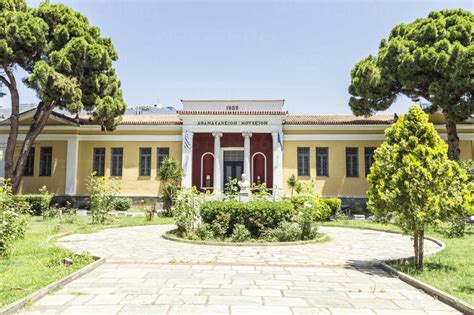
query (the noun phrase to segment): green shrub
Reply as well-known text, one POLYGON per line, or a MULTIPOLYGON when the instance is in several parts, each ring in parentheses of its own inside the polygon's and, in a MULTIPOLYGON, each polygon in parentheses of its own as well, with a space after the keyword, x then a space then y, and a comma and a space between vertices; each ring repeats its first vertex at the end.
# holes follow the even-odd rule
POLYGON ((292 221, 296 213, 290 201, 280 201, 276 202, 270 201, 252 201, 245 203, 241 203, 234 200, 227 200, 225 201, 209 201, 204 203, 201 209, 201 215, 203 222, 210 224, 217 220, 218 216, 224 213, 229 214, 229 226, 227 230, 227 235, 231 234, 237 224, 244 224, 253 236, 259 236, 263 230, 270 228, 276 228, 280 222, 287 221, 292 221))
POLYGON ((36 216, 40 216, 49 209, 52 198, 53 197, 50 198, 47 196, 39 194, 29 194, 25 195, 19 195, 15 197, 19 201, 28 203, 30 207, 30 212, 31 214, 36 216))
POLYGON ((330 215, 335 215, 340 209, 341 211, 341 206, 342 202, 341 199, 337 198, 321 198, 321 201, 325 203, 330 207, 331 211, 330 215))
POLYGON ((229 200, 236 200, 239 193, 238 179, 237 178, 231 179, 229 178, 225 185, 224 192, 225 197, 229 200))
POLYGON ((263 183, 259 185, 253 183, 252 189, 251 200, 256 201, 267 201, 271 199, 272 195, 271 191, 266 185, 266 183, 263 183))
POLYGON ((212 239, 214 236, 214 234, 209 225, 210 224, 204 223, 200 223, 195 230, 195 234, 200 238, 198 239, 205 240, 212 239))
POLYGON ((126 211, 130 209, 133 203, 133 201, 131 198, 117 197, 115 198, 114 198, 112 202, 113 204, 114 210, 119 211, 126 211))
POLYGON ((312 227, 314 222, 321 220, 328 220, 331 213, 331 209, 321 198, 312 196, 296 196, 291 199, 297 213, 296 221, 299 223, 302 229, 302 239, 307 239, 311 238, 312 232, 312 227))
POLYGON ((234 229, 231 235, 231 240, 235 242, 244 242, 250 239, 251 235, 251 234, 243 224, 238 224, 236 225, 235 225, 234 229))
POLYGON ((18 239, 23 238, 27 224, 27 214, 29 211, 29 204, 22 200, 18 200, 12 193, 8 181, 1 179, 0 182, 0 256, 6 256, 13 242, 18 239))
POLYGON ((59 209, 55 207, 49 207, 48 209, 42 212, 42 216, 43 220, 51 219, 59 216, 59 209))
POLYGON ((280 242, 296 241, 301 239, 302 237, 302 230, 299 224, 295 222, 280 222, 280 223, 277 228, 270 230, 269 234, 271 239, 274 239, 280 242))
POLYGON ((315 221, 323 221, 328 220, 332 212, 331 207, 326 203, 324 199, 317 197, 305 195, 302 195, 291 198, 291 201, 297 212, 305 211, 308 218, 308 220, 315 221))
POLYGON ((95 177, 93 172, 90 177, 87 186, 90 196, 91 204, 92 224, 105 224, 109 218, 109 213, 114 209, 113 204, 114 196, 119 192, 115 181, 109 181, 104 177, 95 177))
POLYGON ((155 211, 153 207, 147 207, 145 211, 145 220, 147 221, 151 221, 153 218, 155 214, 155 211))
POLYGON ((193 186, 192 188, 182 188, 177 192, 176 199, 175 203, 172 209, 172 214, 175 219, 176 224, 181 235, 185 235, 190 233, 193 229, 200 215, 201 206, 205 196, 197 191, 196 187, 193 186))
POLYGON ((213 233, 214 237, 219 238, 223 238, 228 234, 230 218, 230 214, 222 212, 217 214, 215 220, 211 223, 210 227, 213 233))
POLYGON ((64 222, 70 224, 74 223, 77 213, 77 209, 75 208, 61 208, 61 220, 64 219, 64 222))
POLYGON ((467 215, 474 215, 474 205, 470 205, 472 206, 468 207, 467 211, 467 215))
POLYGON ((466 173, 468 177, 468 181, 472 183, 474 183, 474 162, 471 158, 471 160, 461 160, 457 161, 460 166, 466 173))

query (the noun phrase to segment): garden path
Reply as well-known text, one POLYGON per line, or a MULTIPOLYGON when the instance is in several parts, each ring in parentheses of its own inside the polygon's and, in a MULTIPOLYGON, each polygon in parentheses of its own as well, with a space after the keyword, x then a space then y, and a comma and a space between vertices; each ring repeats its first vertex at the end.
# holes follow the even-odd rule
MULTIPOLYGON (((332 238, 330 242, 306 245, 237 247, 193 245, 164 240, 160 235, 174 227, 162 225, 124 228, 104 230, 94 234, 72 235, 62 238, 59 244, 76 252, 88 251, 92 254, 108 258, 107 262, 91 272, 36 302, 29 308, 22 310, 22 314, 254 314, 431 314, 456 314, 455 310, 369 264, 376 260, 405 257, 411 255, 412 247, 410 239, 401 235, 375 231, 326 227, 320 229, 332 238)), ((441 249, 434 242, 426 241, 426 253, 433 253, 441 249)))
MULTIPOLYGON (((321 227, 320 231, 326 234, 331 238, 330 242, 301 245, 281 246, 230 246, 196 245, 165 240, 161 236, 164 232, 172 229, 173 225, 156 225, 102 230, 97 233, 65 236, 58 244, 75 252, 87 251, 93 255, 101 257, 106 257, 108 261, 131 262, 158 262, 162 263, 173 262, 201 263, 206 262, 264 264, 329 264, 366 263, 371 261, 405 257, 413 255, 413 249, 410 237, 397 234, 370 230, 329 227, 321 227)), ((425 254, 432 254, 441 248, 432 241, 426 241, 425 254)))

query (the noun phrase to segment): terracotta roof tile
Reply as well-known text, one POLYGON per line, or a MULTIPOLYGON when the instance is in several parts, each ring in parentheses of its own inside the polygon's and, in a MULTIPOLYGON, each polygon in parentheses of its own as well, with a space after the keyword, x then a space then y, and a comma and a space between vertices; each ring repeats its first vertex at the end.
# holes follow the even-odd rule
POLYGON ((285 115, 288 113, 285 111, 188 111, 178 110, 177 113, 181 115, 246 115, 285 115))
MULTIPOLYGON (((123 115, 122 118, 121 125, 181 125, 182 123, 176 114, 170 114, 168 115, 123 115)), ((81 124, 85 124, 94 125, 95 123, 92 117, 88 116, 81 116, 79 119, 81 124)))
POLYGON ((286 125, 373 125, 390 124, 394 122, 394 115, 375 115, 367 117, 350 115, 288 115, 284 123, 286 125))
MULTIPOLYGON (((256 112, 240 111, 236 112, 218 111, 178 111, 178 114, 159 115, 155 114, 143 115, 123 115, 121 125, 181 125, 183 121, 179 118, 179 114, 204 115, 286 115, 284 125, 387 125, 394 122, 394 115, 375 115, 367 117, 350 115, 326 115, 322 114, 306 115, 289 115, 283 111, 264 111, 256 112)), ((95 123, 89 115, 79 116, 79 124, 94 125, 95 123)), ((58 114, 74 122, 78 122, 74 117, 58 114)))

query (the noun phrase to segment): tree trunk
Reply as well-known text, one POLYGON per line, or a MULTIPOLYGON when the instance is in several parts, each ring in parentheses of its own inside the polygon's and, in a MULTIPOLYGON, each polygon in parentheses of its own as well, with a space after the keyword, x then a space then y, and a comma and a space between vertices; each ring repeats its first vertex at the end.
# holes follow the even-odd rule
POLYGON ((419 264, 416 268, 420 270, 423 269, 424 255, 424 230, 421 230, 419 234, 419 239, 418 244, 419 248, 418 253, 419 257, 418 260, 419 264))
POLYGON ((8 88, 10 93, 11 99, 11 104, 12 110, 10 118, 10 130, 4 157, 5 165, 4 163, 5 171, 5 178, 12 180, 13 178, 14 158, 14 154, 16 146, 18 133, 19 121, 19 103, 20 105, 19 95, 15 78, 11 70, 8 66, 4 65, 2 67, 7 75, 9 82, 2 80, 8 88))
POLYGON ((459 138, 458 136, 456 123, 453 119, 449 118, 449 114, 445 112, 443 112, 445 118, 445 122, 447 133, 448 151, 448 155, 451 160, 459 160, 460 153, 459 142, 459 138))
POLYGON ((22 145, 13 174, 12 181, 12 191, 15 195, 17 193, 24 173, 26 161, 29 154, 31 148, 34 142, 39 134, 43 129, 46 123, 49 116, 54 108, 54 104, 45 104, 44 102, 40 102, 37 109, 32 121, 28 132, 26 135, 22 145))
POLYGON ((414 256, 415 260, 414 261, 415 267, 417 270, 421 270, 423 268, 423 264, 424 248, 423 249, 424 243, 424 232, 423 230, 417 231, 414 231, 414 250, 415 254, 414 256))
POLYGON ((418 252, 419 248, 418 243, 419 239, 418 234, 420 233, 416 230, 415 229, 413 237, 414 245, 414 262, 416 267, 418 264, 418 256, 419 258, 418 252))

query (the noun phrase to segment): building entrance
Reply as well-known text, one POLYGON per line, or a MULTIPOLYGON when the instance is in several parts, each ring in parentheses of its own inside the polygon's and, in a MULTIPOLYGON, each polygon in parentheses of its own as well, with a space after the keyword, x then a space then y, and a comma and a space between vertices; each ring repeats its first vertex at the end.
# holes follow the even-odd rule
POLYGON ((223 161, 224 167, 224 187, 227 182, 231 179, 236 179, 240 180, 243 172, 244 160, 244 152, 241 150, 225 150, 224 153, 224 163, 223 161))

